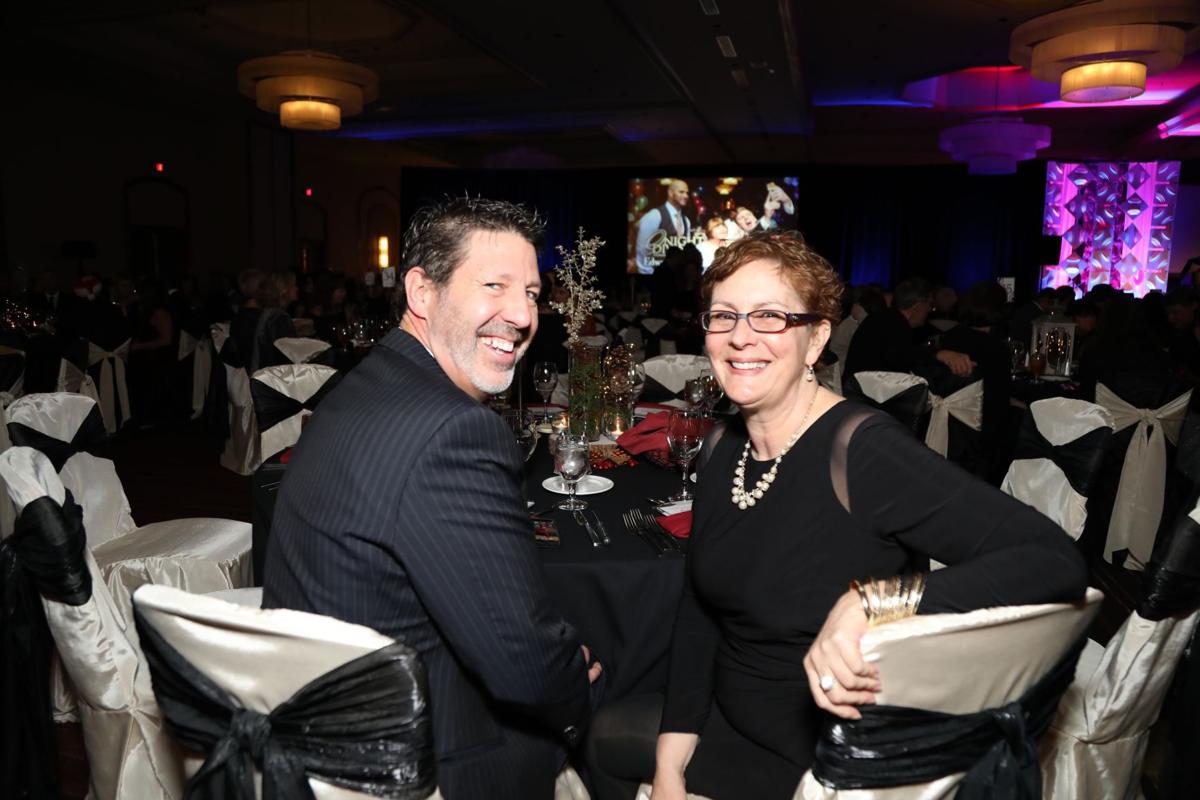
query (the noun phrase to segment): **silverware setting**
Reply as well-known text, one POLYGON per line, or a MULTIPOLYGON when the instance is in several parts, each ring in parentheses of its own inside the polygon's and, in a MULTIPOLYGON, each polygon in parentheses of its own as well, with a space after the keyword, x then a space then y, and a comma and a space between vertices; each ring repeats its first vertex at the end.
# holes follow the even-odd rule
POLYGON ((639 537, 656 551, 659 556, 669 553, 683 554, 682 546, 673 537, 654 521, 652 517, 639 509, 632 509, 622 514, 623 521, 628 532, 639 537))
POLYGON ((573 517, 576 523, 584 528, 591 541, 593 547, 599 547, 604 543, 599 533, 593 527, 581 510, 574 510, 573 517))

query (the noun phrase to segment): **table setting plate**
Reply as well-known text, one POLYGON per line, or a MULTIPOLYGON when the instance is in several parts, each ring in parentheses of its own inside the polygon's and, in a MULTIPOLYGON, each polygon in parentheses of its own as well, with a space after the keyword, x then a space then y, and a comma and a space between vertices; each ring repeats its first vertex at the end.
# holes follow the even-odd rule
MULTIPOLYGON (((600 494, 609 491, 614 485, 612 479, 594 475, 586 475, 577 482, 575 494, 581 496, 600 494)), ((553 493, 565 495, 569 494, 568 488, 559 476, 554 475, 545 479, 542 483, 543 488, 553 493)))

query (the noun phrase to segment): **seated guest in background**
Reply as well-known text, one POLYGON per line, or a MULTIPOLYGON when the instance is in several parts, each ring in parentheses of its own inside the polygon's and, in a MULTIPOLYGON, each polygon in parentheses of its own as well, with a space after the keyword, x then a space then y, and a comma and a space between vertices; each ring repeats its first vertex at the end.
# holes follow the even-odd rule
POLYGON ((1200 343, 1196 335, 1197 325, 1200 321, 1200 316, 1197 312, 1198 302, 1196 291, 1190 287, 1177 287, 1166 295, 1166 312, 1170 330, 1169 352, 1179 368, 1194 378, 1200 381, 1200 343))
POLYGON ((1009 324, 1008 336, 1022 342, 1028 347, 1031 341, 1033 322, 1052 311, 1055 303, 1055 290, 1047 287, 1040 290, 1032 300, 1016 310, 1009 324))
POLYGON ((275 340, 297 336, 294 325, 284 308, 297 297, 298 291, 294 273, 285 270, 264 274, 257 270, 246 270, 239 278, 239 286, 246 298, 232 320, 230 335, 235 341, 239 355, 250 375, 260 368, 288 363, 287 358, 274 347, 275 340))
POLYGON ((945 348, 940 349, 916 344, 913 340, 913 330, 924 326, 932 307, 932 288, 928 282, 920 278, 903 280, 895 289, 891 307, 870 315, 861 323, 851 339, 847 353, 843 373, 843 381, 858 372, 873 371, 909 372, 928 377, 936 374, 944 366, 956 375, 965 376, 970 374, 974 366, 968 355, 945 348))
POLYGON ((863 286, 856 291, 848 313, 838 324, 830 338, 829 348, 844 365, 851 340, 862 321, 871 314, 880 312, 888 307, 882 293, 872 286, 863 286))
POLYGON ((958 320, 959 314, 958 304, 959 300, 957 291, 952 287, 946 286, 938 286, 934 293, 934 307, 930 314, 929 319, 948 320, 954 321, 958 320))
POLYGON ((129 389, 133 415, 138 425, 143 428, 167 421, 175 410, 171 401, 172 380, 177 376, 174 369, 177 359, 177 329, 166 292, 158 281, 143 279, 138 286, 129 321, 132 332, 129 363, 129 389))
POLYGON ((428 672, 439 790, 446 799, 551 800, 561 759, 560 743, 574 745, 590 719, 591 686, 601 673, 571 627, 554 611, 538 560, 522 490, 522 457, 506 424, 482 402, 507 388, 538 324, 536 301, 540 285, 535 251, 543 235, 542 220, 519 205, 468 197, 419 209, 404 236, 402 259, 404 306, 401 323, 324 399, 306 427, 283 479, 268 547, 263 606, 306 610, 365 625, 418 649, 428 672))
MULTIPOLYGON (((881 688, 877 668, 863 659, 859 643, 869 624, 858 592, 847 583, 899 575, 931 556, 951 566, 911 579, 925 590, 905 613, 961 612, 983 607, 1079 599, 1086 589, 1087 567, 1068 537, 1047 518, 943 460, 885 414, 845 401, 813 380, 813 370, 838 316, 841 287, 832 266, 808 247, 784 236, 750 236, 724 249, 705 277, 707 347, 714 374, 741 411, 717 442, 699 475, 685 586, 674 629, 666 697, 661 713, 653 782, 653 800, 682 800, 689 791, 716 800, 790 800, 813 759, 818 730, 829 714, 853 720, 881 688)), ((632 755, 633 732, 655 729, 660 709, 644 697, 613 704, 595 720, 593 752, 600 771, 616 772, 602 756, 616 752, 632 755), (607 748, 606 732, 624 732, 623 747, 607 748)), ((891 581, 877 580, 876 590, 889 597, 898 591, 891 581)))
POLYGON ((979 464, 978 475, 999 486, 1007 469, 1010 453, 1008 448, 1002 446, 1006 428, 1011 390, 1011 360, 1006 343, 996 330, 1003 317, 1006 295, 1004 288, 994 281, 980 281, 969 289, 960 306, 959 324, 942 335, 941 346, 966 354, 976 365, 983 381, 984 391, 980 440, 983 455, 988 463, 979 464))

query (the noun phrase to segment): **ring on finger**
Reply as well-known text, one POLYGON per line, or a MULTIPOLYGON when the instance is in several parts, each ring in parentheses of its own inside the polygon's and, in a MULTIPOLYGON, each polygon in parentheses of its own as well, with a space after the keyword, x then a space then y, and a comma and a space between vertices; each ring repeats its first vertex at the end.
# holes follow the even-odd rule
POLYGON ((834 677, 830 674, 826 674, 820 678, 819 685, 822 690, 827 693, 833 690, 836 684, 834 677))

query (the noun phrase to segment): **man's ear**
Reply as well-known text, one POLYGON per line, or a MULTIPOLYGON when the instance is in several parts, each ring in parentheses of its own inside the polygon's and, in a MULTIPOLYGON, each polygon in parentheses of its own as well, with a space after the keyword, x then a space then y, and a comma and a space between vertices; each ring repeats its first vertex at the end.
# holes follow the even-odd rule
POLYGON ((435 289, 431 280, 422 267, 417 266, 407 270, 404 276, 404 283, 406 306, 407 311, 422 319, 427 319, 429 306, 432 299, 431 294, 435 289))

